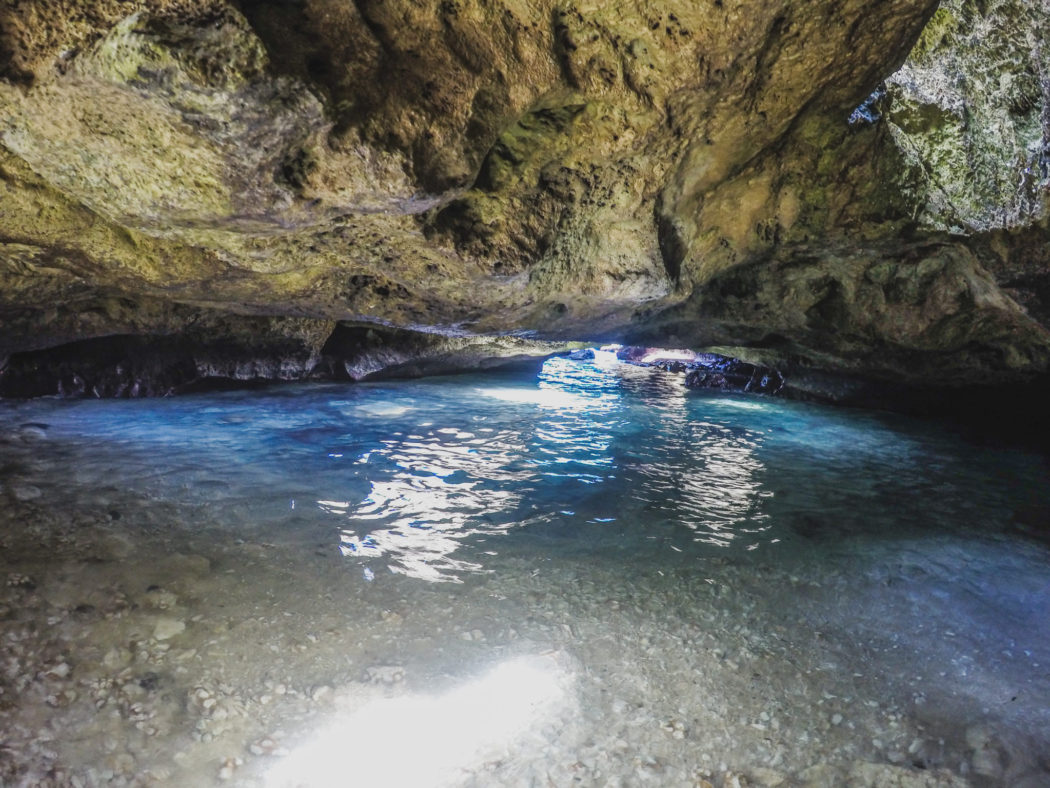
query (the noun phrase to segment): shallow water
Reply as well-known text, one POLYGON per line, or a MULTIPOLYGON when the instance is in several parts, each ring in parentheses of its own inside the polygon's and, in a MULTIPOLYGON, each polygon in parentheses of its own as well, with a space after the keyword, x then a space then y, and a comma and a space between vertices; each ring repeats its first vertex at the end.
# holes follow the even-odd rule
POLYGON ((1047 463, 1040 455, 974 444, 941 428, 886 415, 684 390, 682 376, 624 365, 601 353, 593 363, 552 358, 538 376, 491 374, 382 384, 310 385, 143 401, 38 401, 0 404, 0 628, 0 784, 489 785, 1049 785, 1050 773, 1050 553, 1045 542, 1050 504, 1047 463))

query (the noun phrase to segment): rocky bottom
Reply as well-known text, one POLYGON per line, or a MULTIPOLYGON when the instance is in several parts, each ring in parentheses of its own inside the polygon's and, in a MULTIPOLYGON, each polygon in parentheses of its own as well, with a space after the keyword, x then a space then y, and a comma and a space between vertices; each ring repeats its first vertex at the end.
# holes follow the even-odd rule
MULTIPOLYGON (((949 595, 967 558, 958 546, 938 541, 871 554, 871 545, 845 544, 836 566, 705 561, 701 569, 672 565, 626 572, 617 561, 585 559, 558 551, 541 557, 503 552, 492 572, 455 584, 430 584, 392 573, 366 580, 337 556, 268 543, 224 542, 199 511, 195 537, 167 521, 187 514, 147 501, 120 501, 120 520, 102 509, 11 505, 3 510, 0 694, 0 782, 5 785, 475 785, 878 786, 1047 785, 1046 739, 1009 715, 1046 717, 1046 655, 1002 648, 990 662, 979 633, 968 632, 965 608, 953 617, 949 595), (1027 686, 996 681, 996 663, 1029 663, 1038 683, 1027 686), (923 632, 908 631, 917 617, 928 622, 923 632), (904 633, 884 624, 902 620, 904 633)), ((1040 559, 1034 546, 1007 560, 992 547, 984 561, 1040 559)))
POLYGON ((1050 784, 1050 586, 1045 463, 1030 454, 982 449, 909 423, 771 400, 715 398, 684 392, 679 374, 552 361, 541 379, 467 377, 405 384, 318 387, 162 401, 11 404, 0 419, 0 786, 428 786, 955 786, 1033 788, 1050 784))

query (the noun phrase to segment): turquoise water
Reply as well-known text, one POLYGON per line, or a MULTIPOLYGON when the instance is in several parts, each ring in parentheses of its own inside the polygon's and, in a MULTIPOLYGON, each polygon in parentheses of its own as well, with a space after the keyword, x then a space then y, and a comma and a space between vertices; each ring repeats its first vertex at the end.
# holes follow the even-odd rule
MULTIPOLYGON (((228 519, 248 538, 261 528, 268 538, 292 541, 326 532, 346 557, 375 570, 388 568, 437 580, 456 580, 462 571, 484 570, 486 549, 501 546, 496 536, 520 542, 554 540, 569 550, 625 552, 640 560, 687 562, 694 557, 759 550, 768 558, 858 533, 888 537, 989 534, 1024 526, 1024 513, 1049 503, 1047 464, 1040 457, 973 446, 940 428, 872 412, 837 410, 772 399, 687 392, 680 376, 605 361, 605 365, 555 358, 537 376, 471 376, 384 384, 300 386, 172 399, 132 401, 43 401, 7 406, 9 422, 45 422, 48 436, 70 452, 77 485, 98 488, 117 483, 166 500, 230 509, 228 519)), ((45 496, 59 496, 64 477, 45 496)))
MULTIPOLYGON (((7 755, 10 780, 57 761, 89 783, 139 779, 152 767, 170 780, 227 778, 265 784, 269 759, 294 758, 292 744, 260 755, 251 744, 254 720, 296 742, 331 709, 310 687, 326 686, 347 712, 377 700, 350 697, 365 686, 389 700, 461 683, 508 658, 553 659, 571 700, 554 702, 545 739, 515 744, 485 768, 457 764, 434 784, 696 784, 750 774, 750 784, 833 784, 864 768, 893 770, 871 780, 956 779, 979 785, 1050 785, 1050 489, 1046 459, 1020 450, 976 444, 947 428, 878 413, 686 390, 681 376, 621 364, 601 352, 593 362, 550 359, 539 374, 505 373, 351 385, 316 384, 142 401, 39 401, 0 404, 0 496, 10 503, 4 560, 9 577, 31 577, 36 591, 9 579, 5 628, 33 631, 33 617, 64 616, 68 630, 58 647, 88 684, 107 672, 104 637, 125 638, 137 606, 98 625, 77 621, 69 579, 141 595, 172 587, 181 631, 149 642, 194 653, 171 672, 170 694, 143 698, 172 719, 146 743, 132 711, 119 714, 129 744, 123 773, 86 745, 43 755, 7 755), (304 640, 299 656, 268 657, 302 685, 302 708, 282 711, 267 700, 276 679, 231 643, 209 658, 208 646, 232 635, 203 626, 214 617, 252 618, 262 598, 312 632, 338 618, 345 641, 304 640), (190 735, 212 720, 210 708, 194 716, 195 675, 222 675, 244 722, 210 738, 190 735), (201 557, 208 569, 184 575, 147 551, 159 545, 163 554, 201 557), (159 741, 201 754, 169 764, 159 741), (383 613, 370 623, 350 615, 370 604, 383 613), (37 612, 22 600, 30 592, 44 597, 37 612)), ((21 724, 32 689, 8 675, 0 705, 10 725, 21 724)), ((52 726, 83 724, 88 693, 43 715, 52 726)), ((281 784, 325 784, 325 777, 298 772, 281 784)))

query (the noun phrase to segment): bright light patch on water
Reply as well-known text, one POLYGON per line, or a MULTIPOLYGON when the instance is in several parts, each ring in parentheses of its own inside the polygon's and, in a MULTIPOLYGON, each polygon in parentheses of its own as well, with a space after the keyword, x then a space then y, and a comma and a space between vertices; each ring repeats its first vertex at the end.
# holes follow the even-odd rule
POLYGON ((713 400, 712 403, 722 407, 727 407, 742 410, 748 410, 757 411, 766 410, 768 407, 767 403, 761 402, 748 401, 743 399, 735 399, 724 398, 713 400))
POLYGON ((696 353, 689 350, 675 349, 651 348, 640 360, 641 363, 653 363, 661 361, 672 361, 676 360, 687 361, 693 361, 696 357, 696 353))
MULTIPOLYGON (((451 558, 465 539, 482 532, 472 525, 480 505, 498 511, 513 507, 516 495, 509 491, 479 490, 477 482, 450 483, 441 475, 402 475, 392 482, 374 482, 369 496, 356 507, 350 519, 354 526, 340 531, 340 550, 347 558, 369 558, 390 557, 390 570, 425 580, 458 580, 456 573, 481 569, 478 563, 451 558)), ((499 528, 487 528, 487 533, 499 533, 499 528)), ((328 505, 328 511, 339 511, 328 505)))
POLYGON ((267 774, 267 788, 342 788, 350 784, 383 788, 426 788, 450 784, 466 770, 481 767, 486 759, 512 754, 517 738, 531 727, 542 724, 545 714, 563 704, 569 678, 554 656, 535 656, 505 661, 484 675, 439 695, 408 695, 375 701, 348 713, 312 735, 306 743, 287 756, 267 774))
POLYGON ((525 390, 514 388, 483 388, 476 390, 478 394, 507 402, 525 404, 532 404, 549 408, 573 410, 582 410, 588 408, 592 403, 589 398, 567 391, 551 388, 547 388, 535 390, 525 390))

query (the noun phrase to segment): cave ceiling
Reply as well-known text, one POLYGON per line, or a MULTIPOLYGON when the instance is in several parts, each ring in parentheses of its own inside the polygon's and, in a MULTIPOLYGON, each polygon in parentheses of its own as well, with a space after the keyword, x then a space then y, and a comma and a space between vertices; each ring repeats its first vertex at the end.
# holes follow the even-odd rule
POLYGON ((457 335, 520 335, 549 339, 610 339, 682 345, 736 344, 769 348, 824 366, 900 378, 955 382, 1042 374, 1050 363, 1050 287, 1046 198, 1050 148, 1050 23, 1040 4, 915 0, 742 3, 738 0, 563 3, 510 0, 309 0, 249 3, 220 0, 6 0, 0 7, 0 357, 95 336, 200 333, 294 338, 320 345, 338 322, 407 328, 457 335))

